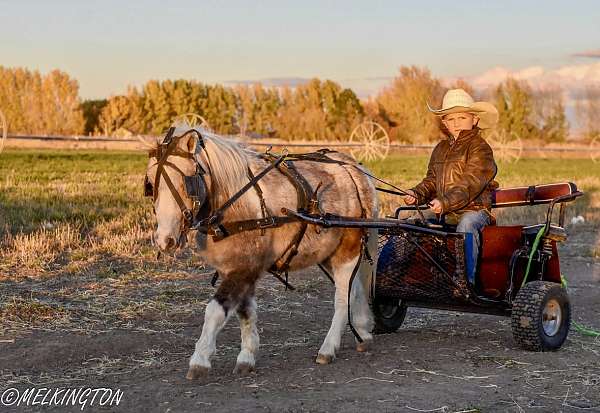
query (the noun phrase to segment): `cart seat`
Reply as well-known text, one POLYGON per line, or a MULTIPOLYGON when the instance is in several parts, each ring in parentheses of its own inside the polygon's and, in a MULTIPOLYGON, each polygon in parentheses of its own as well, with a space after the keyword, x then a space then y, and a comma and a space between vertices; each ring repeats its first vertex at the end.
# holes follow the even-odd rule
POLYGON ((495 190, 492 194, 492 208, 496 208, 516 206, 523 206, 549 203, 555 198, 566 195, 570 195, 578 191, 575 184, 570 182, 546 184, 518 187, 499 189, 495 190))
MULTIPOLYGON (((551 224, 548 230, 548 233, 544 235, 550 239, 557 241, 563 241, 567 239, 567 234, 564 228, 557 225, 551 224)), ((546 224, 542 223, 543 224, 539 224, 523 227, 523 233, 528 236, 536 236, 541 229, 545 228, 546 224)))

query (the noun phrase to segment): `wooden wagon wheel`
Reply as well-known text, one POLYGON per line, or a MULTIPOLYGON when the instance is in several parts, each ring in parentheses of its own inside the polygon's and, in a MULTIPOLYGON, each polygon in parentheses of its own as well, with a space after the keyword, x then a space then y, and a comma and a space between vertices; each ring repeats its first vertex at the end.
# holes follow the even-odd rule
POLYGON ((496 131, 492 132, 486 139, 494 151, 494 158, 511 163, 519 161, 522 155, 523 147, 521 139, 513 133, 510 135, 496 131))
POLYGON ((175 117, 172 123, 172 125, 177 123, 182 124, 191 128, 192 127, 198 126, 209 131, 212 131, 207 121, 201 116, 195 113, 185 113, 175 117))
POLYGON ((590 156, 593 162, 599 162, 600 160, 600 137, 595 137, 590 143, 590 156))
POLYGON ((5 141, 7 137, 7 124, 6 119, 1 110, 0 112, 0 154, 3 150, 5 141))
POLYGON ((350 151, 352 156, 356 159, 362 161, 382 160, 386 158, 389 152, 390 146, 390 140, 388 134, 382 126, 375 122, 369 121, 365 121, 357 126, 350 135, 349 142, 362 144, 362 145, 352 147, 350 151))

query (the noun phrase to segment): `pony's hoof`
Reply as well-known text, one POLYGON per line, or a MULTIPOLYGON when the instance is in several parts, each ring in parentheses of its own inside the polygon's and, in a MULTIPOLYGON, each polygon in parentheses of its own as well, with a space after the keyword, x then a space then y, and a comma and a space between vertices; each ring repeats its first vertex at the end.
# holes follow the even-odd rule
POLYGON ((189 380, 195 380, 201 378, 207 377, 209 373, 210 369, 206 367, 197 365, 193 365, 195 366, 190 366, 188 371, 186 377, 189 380))
POLYGON ((367 352, 372 346, 373 340, 365 340, 362 342, 357 343, 356 348, 357 351, 360 352, 367 352))
POLYGON ((329 364, 333 362, 334 356, 332 355, 327 355, 321 354, 319 353, 316 359, 316 363, 323 365, 329 364))
POLYGON ((255 371, 255 366, 248 363, 237 363, 235 367, 233 373, 241 376, 245 376, 249 375, 255 371))

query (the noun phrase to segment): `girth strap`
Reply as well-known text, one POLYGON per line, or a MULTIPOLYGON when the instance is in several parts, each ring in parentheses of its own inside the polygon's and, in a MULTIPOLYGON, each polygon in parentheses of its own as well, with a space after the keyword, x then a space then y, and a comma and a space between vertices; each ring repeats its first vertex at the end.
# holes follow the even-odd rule
MULTIPOLYGON (((308 211, 309 205, 309 198, 312 191, 310 185, 306 179, 298 172, 293 163, 289 161, 284 161, 278 169, 286 176, 296 189, 297 195, 297 202, 298 210, 308 211)), ((308 225, 306 222, 301 222, 299 229, 283 254, 273 265, 269 271, 278 274, 285 273, 287 282, 287 275, 292 259, 297 255, 299 246, 306 232, 308 225)))
MULTIPOLYGON (((264 197, 263 192, 259 184, 255 179, 255 178, 249 166, 248 168, 248 176, 251 182, 255 182, 254 187, 255 190, 259 199, 260 204, 261 208, 261 215, 263 220, 268 217, 272 217, 266 205, 264 197)), ((260 226, 261 231, 261 235, 265 234, 265 226, 260 226)))

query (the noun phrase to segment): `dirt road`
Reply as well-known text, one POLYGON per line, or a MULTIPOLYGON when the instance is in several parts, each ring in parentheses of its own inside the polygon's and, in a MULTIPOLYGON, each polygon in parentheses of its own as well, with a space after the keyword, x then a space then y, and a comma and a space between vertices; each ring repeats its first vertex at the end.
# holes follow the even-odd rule
MULTIPOLYGON (((0 344, 0 390, 15 388, 22 390, 33 387, 109 387, 124 392, 120 405, 107 410, 88 405, 83 411, 162 412, 244 412, 251 411, 284 412, 362 412, 371 411, 410 412, 600 412, 600 338, 587 338, 573 329, 563 349, 550 353, 533 353, 518 349, 511 336, 509 319, 490 316, 410 309, 404 326, 396 334, 376 336, 374 348, 365 354, 355 352, 351 333, 347 330, 339 356, 332 365, 319 366, 313 361, 328 328, 332 314, 333 285, 314 268, 291 277, 297 290, 289 293, 274 279, 265 277, 258 291, 261 347, 256 374, 241 378, 232 373, 239 347, 239 323, 232 318, 220 336, 210 378, 192 383, 185 379, 188 359, 201 329, 204 306, 212 291, 207 274, 182 271, 149 274, 148 269, 116 264, 114 277, 96 277, 92 268, 75 275, 0 282, 3 311, 0 344)), ((568 247, 561 249, 563 273, 570 278, 570 293, 576 321, 600 330, 600 260, 586 253, 596 234, 583 229, 574 230, 568 247)), ((19 407, 18 411, 49 411, 48 407, 19 407)), ((81 411, 79 405, 50 411, 81 411)))

